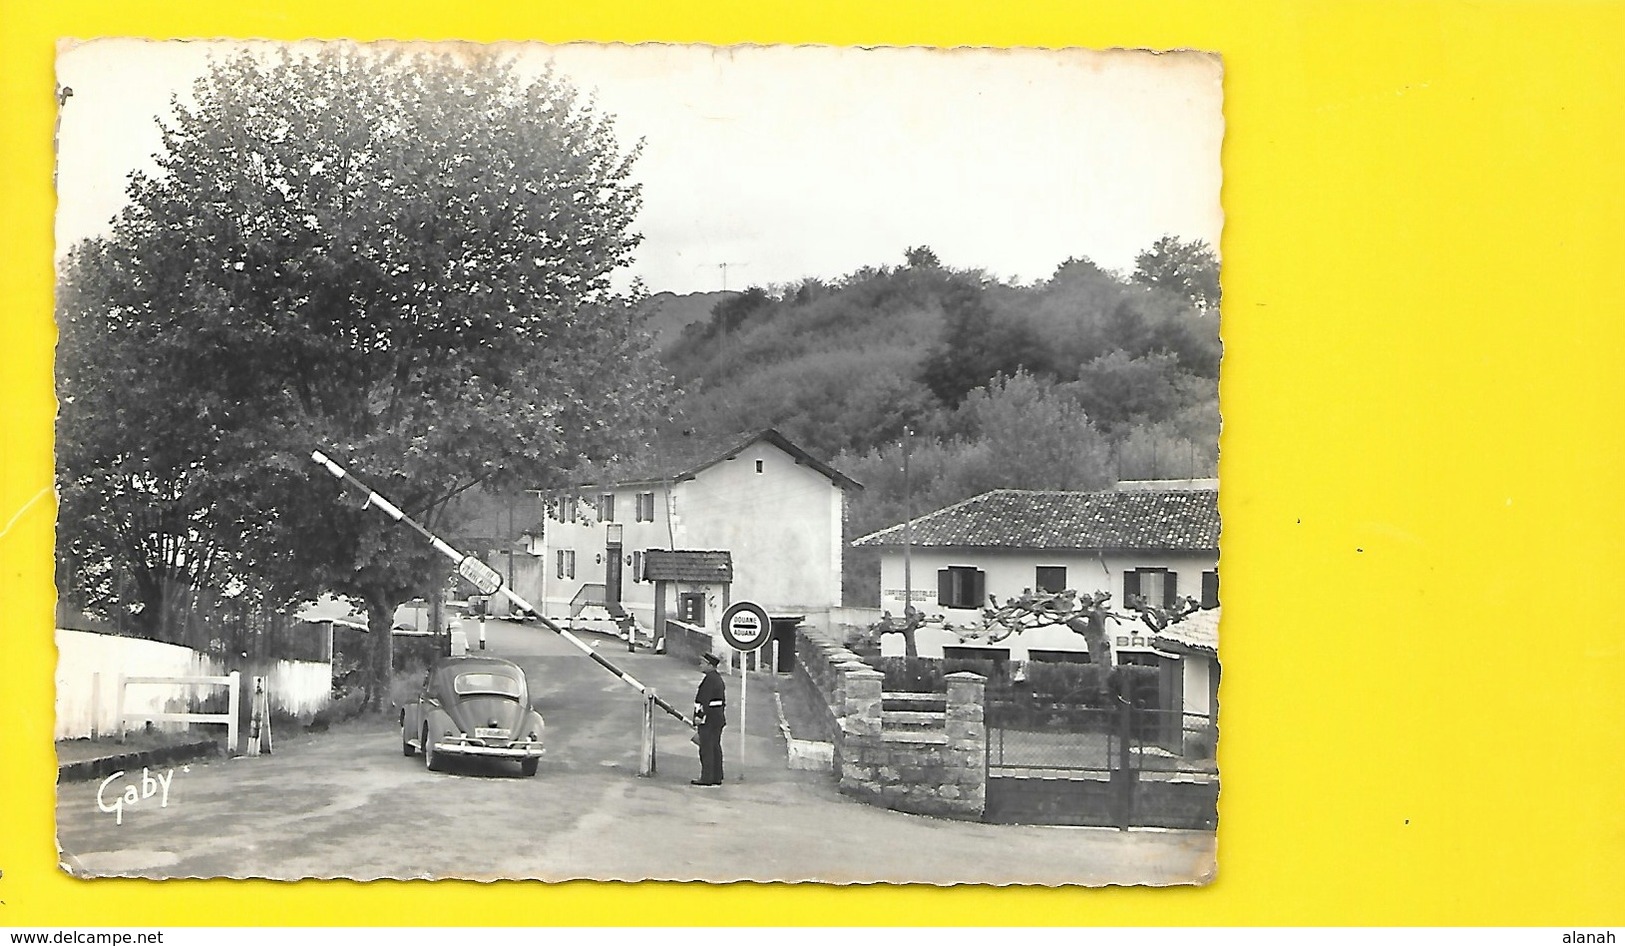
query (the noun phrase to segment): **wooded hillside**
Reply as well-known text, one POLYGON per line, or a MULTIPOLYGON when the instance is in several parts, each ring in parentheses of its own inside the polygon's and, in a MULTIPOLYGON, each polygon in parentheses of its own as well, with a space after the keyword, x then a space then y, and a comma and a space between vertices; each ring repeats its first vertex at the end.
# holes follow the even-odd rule
MULTIPOLYGON (((916 516, 992 488, 1095 489, 1122 479, 1216 476, 1219 423, 1217 384, 1220 356, 1217 259, 1205 244, 1166 237, 1140 255, 1134 273, 1120 276, 1083 259, 1068 259, 1046 280, 1030 285, 1009 284, 980 272, 943 268, 928 247, 909 248, 902 265, 866 268, 834 281, 810 279, 784 287, 756 287, 721 297, 705 318, 671 329, 695 309, 688 296, 650 299, 651 322, 663 330, 663 359, 683 390, 673 410, 676 425, 707 435, 774 427, 866 486, 849 501, 847 539, 902 521, 910 504, 916 516), (902 459, 905 431, 910 431, 910 486, 905 497, 902 459)), ((878 599, 878 568, 872 552, 848 549, 845 588, 848 604, 868 604, 878 599)))

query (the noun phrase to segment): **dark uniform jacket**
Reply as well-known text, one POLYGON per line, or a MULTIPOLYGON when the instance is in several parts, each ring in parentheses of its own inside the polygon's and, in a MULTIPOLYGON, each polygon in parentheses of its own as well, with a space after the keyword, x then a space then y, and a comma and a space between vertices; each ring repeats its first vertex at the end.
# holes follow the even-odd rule
POLYGON ((722 727, 726 725, 726 690, 724 681, 716 668, 708 668, 705 672, 695 697, 697 723, 707 726, 722 727))

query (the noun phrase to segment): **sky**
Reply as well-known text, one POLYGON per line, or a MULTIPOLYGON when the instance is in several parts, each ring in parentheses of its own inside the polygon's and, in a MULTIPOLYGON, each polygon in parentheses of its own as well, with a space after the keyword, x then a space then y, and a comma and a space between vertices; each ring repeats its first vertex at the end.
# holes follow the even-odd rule
MULTIPOLYGON (((945 266, 978 269, 1020 283, 1045 279, 1068 257, 1087 257, 1107 268, 1131 271, 1135 256, 1164 234, 1220 244, 1221 69, 1218 58, 1198 53, 734 47, 506 44, 524 72, 551 62, 609 116, 624 147, 643 141, 633 178, 643 185, 643 206, 635 228, 645 236, 631 271, 651 291, 693 292, 841 276, 865 266, 900 264, 907 247, 930 245, 945 266)), ((157 121, 231 43, 100 40, 59 52, 57 81, 73 91, 60 112, 58 165, 58 256, 79 239, 103 233, 123 203, 125 181, 132 170, 149 169, 160 142, 157 121)))

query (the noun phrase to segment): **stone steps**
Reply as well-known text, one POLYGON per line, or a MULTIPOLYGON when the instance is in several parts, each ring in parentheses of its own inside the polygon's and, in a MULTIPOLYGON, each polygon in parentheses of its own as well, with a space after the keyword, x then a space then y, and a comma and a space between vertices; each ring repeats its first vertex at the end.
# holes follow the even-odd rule
POLYGON ((941 694, 886 691, 882 693, 882 709, 886 712, 923 712, 944 713, 946 709, 946 694, 941 694))
POLYGON ((946 720, 946 712, 910 711, 900 711, 886 710, 881 714, 886 727, 911 728, 932 727, 939 728, 944 727, 946 720))
POLYGON ((888 730, 881 733, 882 742, 891 743, 902 743, 922 745, 946 745, 948 741, 947 732, 927 730, 912 730, 892 731, 888 730))

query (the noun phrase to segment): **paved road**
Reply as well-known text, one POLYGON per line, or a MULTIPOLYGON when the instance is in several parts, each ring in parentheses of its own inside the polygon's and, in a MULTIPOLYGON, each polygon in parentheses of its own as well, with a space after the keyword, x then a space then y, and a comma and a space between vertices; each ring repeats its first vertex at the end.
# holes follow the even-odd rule
MULTIPOLYGON (((828 774, 787 771, 771 698, 772 676, 753 677, 743 781, 735 715, 724 740, 730 781, 719 789, 689 786, 699 766, 685 726, 661 715, 657 775, 635 776, 642 703, 636 693, 548 631, 491 621, 488 650, 519 661, 531 679, 533 697, 547 721, 548 753, 536 778, 524 778, 509 764, 464 762, 445 773, 428 773, 418 758, 403 758, 392 719, 351 721, 322 734, 280 733, 273 756, 197 763, 174 769, 166 807, 158 794, 125 808, 122 825, 97 808, 97 782, 63 784, 58 795, 59 842, 67 868, 86 875, 407 878, 432 877, 572 879, 976 883, 1180 883, 1202 878, 1215 856, 1212 834, 981 825, 888 812, 840 796, 828 774)), ((598 636, 600 651, 681 708, 690 703, 699 668, 672 657, 626 653, 623 644, 598 636)), ((738 679, 729 678, 730 700, 738 705, 738 679)), ((141 783, 136 771, 118 784, 141 783)))

